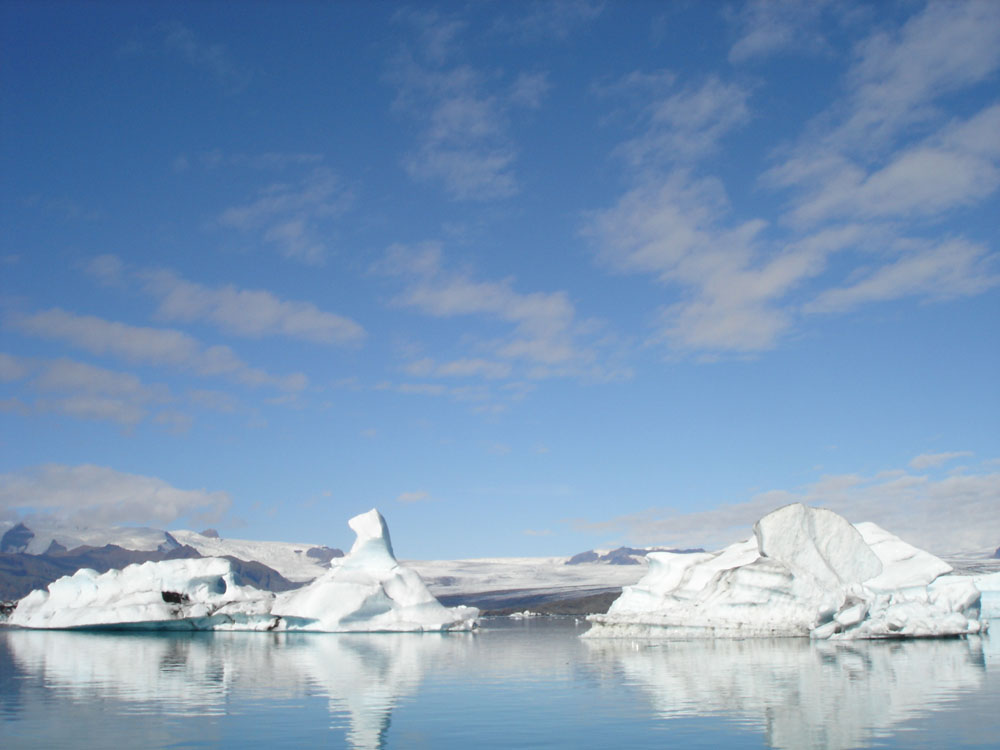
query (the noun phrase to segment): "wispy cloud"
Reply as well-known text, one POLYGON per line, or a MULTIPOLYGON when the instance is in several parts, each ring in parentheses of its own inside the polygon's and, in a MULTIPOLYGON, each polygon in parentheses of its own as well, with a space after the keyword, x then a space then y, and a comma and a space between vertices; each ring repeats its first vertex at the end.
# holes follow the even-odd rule
POLYGON ((417 147, 405 158, 404 165, 411 177, 422 182, 441 183, 450 197, 461 200, 490 200, 508 197, 519 191, 513 168, 516 152, 510 136, 510 113, 516 107, 536 108, 549 88, 544 72, 522 73, 510 85, 497 84, 496 76, 481 72, 469 65, 452 62, 461 48, 458 39, 465 25, 442 18, 436 11, 397 13, 396 22, 408 24, 417 31, 417 45, 398 53, 389 66, 386 78, 398 90, 394 107, 421 125, 417 147))
POLYGON ((831 288, 820 294, 803 308, 806 313, 831 313, 848 311, 867 303, 893 300, 905 297, 916 297, 937 301, 979 294, 1000 284, 996 254, 990 254, 984 246, 956 238, 935 245, 924 242, 905 243, 904 248, 894 259, 870 272, 856 274, 857 279, 843 286, 831 288))
POLYGON ((475 347, 491 356, 487 358, 478 356, 440 363, 424 359, 411 364, 412 368, 440 376, 477 375, 488 377, 503 377, 502 370, 519 365, 524 376, 531 378, 572 375, 605 378, 626 374, 598 364, 595 350, 583 342, 586 326, 577 320, 575 307, 565 292, 520 292, 515 289, 513 280, 481 281, 464 272, 446 270, 440 246, 434 242, 417 247, 393 246, 379 267, 382 272, 403 279, 404 289, 395 299, 396 304, 417 310, 433 317, 480 316, 506 323, 512 327, 510 335, 476 342, 475 347))
MULTIPOLYGON (((758 352, 772 348, 814 313, 839 313, 870 303, 904 299, 937 301, 978 294, 1000 283, 991 248, 952 234, 934 238, 934 229, 947 214, 984 203, 1000 186, 1000 105, 992 104, 961 119, 941 123, 934 99, 983 80, 1000 68, 1000 52, 993 42, 1000 31, 1000 7, 983 2, 953 6, 931 2, 894 33, 878 31, 858 46, 840 98, 809 124, 798 141, 775 152, 776 163, 761 179, 763 186, 790 191, 786 210, 769 221, 735 213, 722 180, 703 174, 703 160, 729 132, 752 119, 748 89, 716 79, 679 91, 670 72, 634 73, 601 89, 598 93, 620 95, 643 89, 653 102, 644 106, 639 133, 618 146, 628 160, 633 187, 609 208, 589 214, 584 232, 595 241, 600 260, 616 270, 651 274, 669 292, 651 339, 666 343, 671 351, 710 354, 758 352), (957 46, 966 65, 944 59, 957 46), (906 236, 907 229, 925 236, 906 236)), ((817 7, 772 28, 778 36, 747 41, 742 55, 763 54, 780 46, 791 29, 810 24, 826 9, 817 7)), ((761 32, 783 3, 745 5, 742 21, 761 32)))
POLYGON ((145 293, 159 301, 156 317, 163 320, 188 322, 205 321, 230 334, 253 338, 276 336, 292 338, 323 344, 347 345, 360 343, 366 336, 366 331, 359 323, 347 317, 323 310, 308 302, 282 299, 270 291, 259 289, 244 289, 231 284, 213 287, 186 280, 169 269, 132 268, 113 255, 102 255, 94 258, 84 265, 84 270, 107 287, 126 287, 138 282, 145 293))
POLYGON ((413 503, 426 501, 430 499, 430 495, 427 491, 414 491, 404 492, 397 496, 397 502, 406 503, 413 503))
POLYGON ((250 337, 281 336, 305 340, 323 344, 356 344, 365 338, 365 329, 350 318, 321 310, 309 302, 282 300, 269 291, 244 289, 230 285, 210 287, 185 280, 168 270, 138 272, 138 276, 145 281, 145 290, 160 300, 156 315, 163 320, 188 322, 207 320, 229 334, 250 337))
POLYGON ((648 184, 628 192, 613 208, 593 214, 586 231, 597 243, 601 258, 616 270, 652 273, 660 282, 681 292, 680 300, 662 309, 656 335, 681 350, 753 352, 772 348, 795 320, 781 301, 798 285, 823 269, 824 255, 814 242, 776 249, 757 238, 766 225, 760 219, 727 226, 728 201, 720 183, 712 178, 695 179, 686 171, 674 171, 658 184, 648 184))
POLYGON ((67 394, 57 398, 49 397, 36 400, 35 408, 41 411, 51 411, 78 418, 113 422, 126 427, 133 427, 148 416, 150 406, 170 400, 171 396, 168 387, 162 384, 146 385, 134 374, 113 371, 63 358, 42 364, 42 372, 31 382, 34 388, 45 393, 67 394))
POLYGON ((969 457, 974 454, 969 451, 954 451, 931 454, 922 454, 915 457, 910 461, 909 466, 917 470, 922 470, 939 467, 954 460, 960 458, 969 457))
POLYGON ((1000 105, 992 105, 965 120, 952 122, 936 133, 920 142, 893 152, 886 162, 870 170, 843 154, 819 149, 800 153, 767 172, 765 183, 775 187, 794 189, 789 220, 802 226, 847 217, 857 219, 914 219, 925 222, 951 210, 980 202, 1000 186, 1000 140, 994 136, 1000 129, 1000 105))
POLYGON ((214 83, 231 93, 238 93, 247 87, 251 79, 249 71, 236 63, 224 45, 205 41, 190 28, 178 22, 170 22, 160 25, 164 47, 189 65, 207 74, 214 83))
POLYGON ((227 346, 205 346, 189 335, 178 330, 143 327, 106 320, 95 316, 79 315, 56 308, 37 313, 13 316, 7 319, 8 326, 24 334, 60 341, 98 356, 110 355, 138 365, 166 366, 206 376, 222 376, 250 386, 266 386, 288 391, 299 391, 307 385, 307 378, 301 373, 279 376, 250 366, 244 362, 227 346))
POLYGON ((202 389, 192 389, 183 394, 174 393, 166 383, 147 383, 133 373, 108 369, 65 357, 56 358, 22 357, 0 353, 0 382, 21 383, 24 387, 19 398, 8 405, 24 417, 34 414, 58 414, 79 419, 109 422, 128 430, 147 420, 176 430, 189 427, 194 418, 180 409, 210 410, 222 413, 234 413, 242 407, 232 393, 202 389))
MULTIPOLYGON (((637 124, 641 130, 640 134, 622 144, 619 149, 632 167, 648 170, 651 165, 689 162, 713 152, 726 134, 747 122, 750 116, 748 105, 750 90, 738 84, 725 82, 716 77, 711 77, 699 85, 695 85, 654 98, 646 105, 637 124)), ((616 87, 619 91, 641 85, 644 89, 650 81, 665 80, 665 74, 655 75, 651 78, 630 76, 622 80, 616 87)))
POLYGON ((979 82, 995 73, 1000 63, 1000 45, 995 44, 1000 32, 1000 5, 992 2, 929 2, 924 9, 914 15, 898 30, 877 32, 860 43, 855 50, 855 61, 847 77, 849 92, 846 104, 846 115, 831 135, 831 142, 868 152, 884 146, 900 135, 904 129, 940 116, 933 103, 939 97, 979 82))
POLYGON ((532 2, 521 2, 516 5, 516 14, 500 17, 494 25, 497 31, 523 42, 536 42, 547 41, 551 39, 564 40, 581 28, 595 21, 602 14, 605 4, 602 0, 536 0, 532 2))
POLYGON ((763 58, 780 53, 821 54, 831 50, 824 33, 826 28, 823 24, 838 7, 832 0, 813 0, 807 3, 796 0, 753 0, 742 5, 730 15, 739 36, 730 49, 729 58, 731 62, 738 63, 763 58))
POLYGON ((247 232, 258 232, 263 242, 275 246, 284 257, 311 265, 322 265, 329 251, 321 230, 325 222, 343 215, 353 205, 353 194, 332 171, 324 167, 318 167, 296 184, 275 183, 259 191, 258 197, 250 203, 229 207, 218 218, 219 225, 247 232))
POLYGON ((80 465, 46 464, 31 469, 0 475, 0 509, 9 511, 24 509, 52 513, 57 516, 89 524, 149 523, 166 525, 183 518, 206 523, 218 521, 232 504, 228 492, 178 489, 159 478, 119 472, 108 467, 86 464, 80 465))

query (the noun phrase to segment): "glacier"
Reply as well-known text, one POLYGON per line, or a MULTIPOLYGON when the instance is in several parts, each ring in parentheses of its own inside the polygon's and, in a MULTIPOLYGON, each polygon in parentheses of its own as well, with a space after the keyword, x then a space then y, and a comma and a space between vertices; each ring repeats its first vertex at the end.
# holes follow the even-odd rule
POLYGON ((144 563, 100 574, 85 568, 21 599, 7 621, 12 626, 41 629, 104 628, 350 632, 471 630, 478 618, 479 610, 469 607, 444 607, 432 596, 418 574, 395 560, 386 521, 376 509, 350 519, 349 524, 358 538, 348 555, 334 562, 329 571, 302 588, 278 594, 241 585, 230 561, 222 558, 183 559, 144 563))
POLYGON ((951 566, 933 555, 912 546, 873 523, 852 524, 834 512, 797 503, 781 507, 754 523, 754 536, 715 553, 677 554, 651 553, 648 573, 633 586, 627 586, 605 615, 588 616, 593 625, 584 637, 810 637, 814 639, 870 639, 972 635, 986 630, 987 621, 980 619, 981 595, 971 576, 953 575, 951 566))

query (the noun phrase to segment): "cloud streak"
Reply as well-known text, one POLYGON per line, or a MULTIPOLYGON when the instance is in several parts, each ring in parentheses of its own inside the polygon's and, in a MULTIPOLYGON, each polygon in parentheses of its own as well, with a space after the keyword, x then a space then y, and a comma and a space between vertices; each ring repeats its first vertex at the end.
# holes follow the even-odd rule
POLYGON ((626 371, 598 363, 596 349, 582 342, 587 326, 577 320, 575 307, 565 292, 520 292, 515 289, 513 280, 491 281, 477 280, 467 273, 451 271, 444 267, 441 249, 437 243, 426 243, 418 247, 393 246, 378 267, 382 273, 404 280, 404 288, 396 297, 395 304, 416 310, 435 318, 477 316, 509 324, 512 332, 498 338, 483 338, 473 347, 491 355, 468 357, 441 363, 426 358, 410 364, 409 371, 445 377, 475 375, 490 378, 500 378, 516 372, 530 379, 553 377, 579 376, 603 379, 628 376, 626 371))
POLYGON ((251 77, 248 71, 237 65, 224 45, 204 41, 193 30, 178 22, 163 23, 160 28, 163 34, 163 44, 166 49, 194 68, 205 72, 218 85, 230 93, 237 93, 245 89, 249 84, 251 77))
POLYGON ((490 76, 469 65, 450 62, 461 49, 458 39, 464 28, 464 24, 442 18, 437 12, 397 12, 396 20, 416 30, 416 45, 397 54, 388 67, 386 79, 398 92, 393 108, 420 123, 417 147, 404 158, 404 167, 415 181, 441 184, 449 196, 456 200, 488 201, 510 197, 518 192, 519 186, 513 169, 516 153, 510 134, 510 119, 513 109, 538 107, 549 87, 544 73, 522 73, 508 86, 497 86, 490 76))
POLYGON ((296 183, 274 183, 259 191, 257 198, 248 203, 229 207, 219 215, 217 222, 221 226, 258 234, 265 244, 274 246, 283 257, 309 265, 320 265, 325 262, 329 249, 323 237, 322 228, 328 221, 342 216, 354 203, 354 195, 332 171, 325 167, 316 167, 309 175, 296 183))
POLYGON ((308 380, 304 374, 275 375, 246 364, 228 346, 205 346, 189 335, 177 330, 135 326, 87 315, 77 315, 58 308, 53 308, 35 314, 14 316, 8 319, 8 326, 24 334, 63 342, 98 356, 114 356, 136 365, 165 366, 210 377, 225 377, 251 387, 267 386, 286 391, 299 391, 306 387, 308 380))
MULTIPOLYGON (((599 261, 617 271, 651 275, 666 291, 664 303, 653 319, 650 341, 665 344, 671 354, 745 355, 772 349, 816 314, 839 314, 870 304, 907 299, 935 302, 980 294, 998 285, 997 254, 984 244, 951 233, 934 236, 943 218, 983 204, 1000 186, 1000 104, 995 103, 943 124, 935 100, 985 80, 1000 68, 1000 55, 995 40, 1000 30, 1000 7, 989 3, 930 3, 894 32, 877 31, 856 46, 842 96, 808 124, 799 140, 774 152, 775 164, 760 177, 762 187, 788 191, 788 204, 771 221, 735 213, 723 180, 703 174, 706 158, 730 132, 753 121, 749 89, 716 78, 679 90, 670 71, 634 72, 599 93, 622 95, 644 90, 652 102, 640 105, 640 132, 617 146, 628 164, 631 187, 609 207, 589 213, 583 231, 594 243, 599 261), (962 47, 955 60, 949 50, 962 47)), ((752 3, 736 16, 746 32, 733 51, 738 60, 789 48, 793 28, 815 28, 816 19, 831 8, 812 6, 779 20, 783 3, 752 3)))
POLYGON ((208 321, 227 333, 247 337, 281 336, 325 344, 345 345, 362 342, 366 334, 362 326, 349 318, 322 310, 307 302, 282 300, 269 291, 244 289, 229 285, 214 288, 188 281, 167 270, 139 272, 138 276, 144 281, 146 291, 159 300, 157 317, 170 321, 192 322, 202 320, 208 321))

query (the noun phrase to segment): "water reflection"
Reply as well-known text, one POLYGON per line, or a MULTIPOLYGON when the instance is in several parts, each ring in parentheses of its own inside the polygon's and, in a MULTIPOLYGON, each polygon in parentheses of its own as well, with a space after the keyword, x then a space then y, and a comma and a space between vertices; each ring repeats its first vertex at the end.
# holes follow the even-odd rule
POLYGON ((661 718, 715 714, 733 715, 762 729, 768 746, 775 749, 812 748, 853 748, 869 746, 874 738, 887 736, 906 722, 943 707, 947 703, 983 686, 988 662, 997 658, 988 638, 971 637, 966 640, 934 640, 878 642, 836 642, 799 639, 706 640, 659 642, 611 639, 585 640, 595 662, 603 662, 604 668, 619 671, 626 682, 639 687, 661 718))
MULTIPOLYGON (((468 644, 469 634, 308 635, 304 634, 216 633, 182 634, 96 633, 12 630, 1 634, 9 650, 8 662, 21 677, 39 681, 47 696, 83 703, 114 701, 127 705, 122 713, 154 713, 166 716, 219 716, 230 713, 236 692, 242 702, 292 700, 320 694, 327 699, 333 729, 343 729, 350 748, 381 748, 394 706, 421 683, 426 665, 445 651, 463 650, 468 644)), ((12 700, 11 690, 3 698, 12 700)))
POLYGON ((668 642, 579 639, 582 623, 528 620, 522 623, 492 622, 478 634, 424 634, 100 633, 0 630, 0 734, 3 747, 177 747, 324 745, 357 748, 463 746, 474 740, 481 747, 563 747, 695 745, 727 745, 748 736, 773 748, 852 748, 886 744, 907 747, 932 715, 935 726, 949 726, 949 741, 970 725, 991 733, 1000 730, 998 714, 982 707, 1000 700, 1000 638, 866 643, 816 642, 795 639, 668 642))

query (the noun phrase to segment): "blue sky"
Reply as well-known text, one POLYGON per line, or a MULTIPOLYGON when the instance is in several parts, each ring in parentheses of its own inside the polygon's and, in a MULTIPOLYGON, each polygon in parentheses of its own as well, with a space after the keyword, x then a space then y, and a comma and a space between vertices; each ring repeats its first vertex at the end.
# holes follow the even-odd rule
POLYGON ((0 517, 9 521, 45 514, 80 523, 217 529, 225 536, 350 545, 346 519, 375 505, 388 517, 398 555, 414 558, 562 554, 617 544, 720 545, 741 538, 755 518, 788 501, 803 500, 873 522, 940 553, 1000 545, 1000 281, 997 222, 1000 168, 1000 5, 993 2, 550 3, 4 3, 0 8, 0 269, 0 517))

